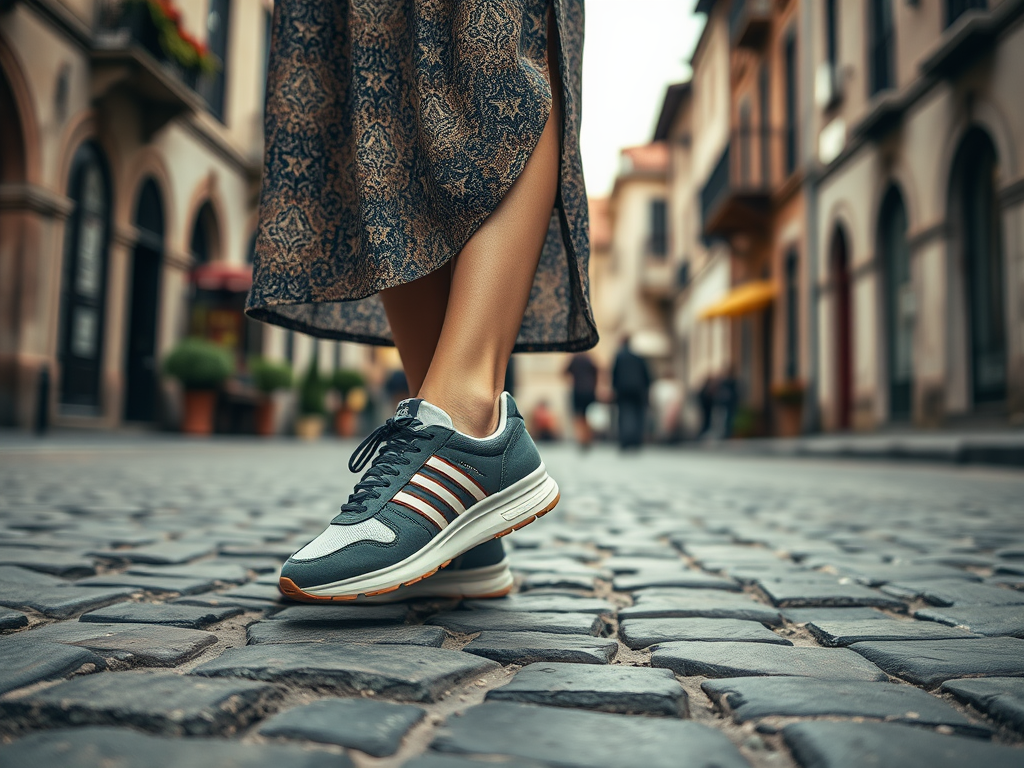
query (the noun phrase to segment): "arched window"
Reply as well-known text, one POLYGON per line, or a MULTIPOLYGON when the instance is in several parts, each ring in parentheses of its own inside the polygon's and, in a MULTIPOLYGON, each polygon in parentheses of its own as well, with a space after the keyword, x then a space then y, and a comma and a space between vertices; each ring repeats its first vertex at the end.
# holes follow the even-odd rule
POLYGON ((62 314, 60 343, 61 379, 59 399, 64 412, 96 416, 101 406, 101 374, 103 345, 104 315, 111 207, 109 176, 105 160, 98 146, 89 141, 78 148, 73 160, 67 193, 74 206, 66 224, 61 299, 62 314))
POLYGON ((215 215, 211 204, 207 201, 200 209, 195 219, 190 246, 191 253, 197 266, 215 260, 219 257, 219 232, 215 215))
POLYGON ((852 423, 853 388, 852 355, 852 315, 851 284, 847 238, 842 228, 837 226, 833 235, 830 255, 834 302, 836 401, 836 424, 839 429, 849 429, 852 423))
POLYGON ((790 251, 786 256, 784 264, 786 329, 785 344, 785 378, 790 381, 795 380, 799 374, 799 263, 796 251, 790 251))
POLYGON ((890 417, 895 420, 910 418, 912 409, 913 371, 913 341, 915 306, 911 272, 909 245, 907 241, 907 215, 902 196, 895 186, 889 188, 883 200, 879 218, 878 239, 883 275, 885 303, 884 309, 887 340, 890 417))
POLYGON ((873 95, 881 91, 895 86, 895 61, 894 56, 895 34, 892 0, 869 0, 868 6, 869 20, 868 40, 869 88, 869 95, 873 95))

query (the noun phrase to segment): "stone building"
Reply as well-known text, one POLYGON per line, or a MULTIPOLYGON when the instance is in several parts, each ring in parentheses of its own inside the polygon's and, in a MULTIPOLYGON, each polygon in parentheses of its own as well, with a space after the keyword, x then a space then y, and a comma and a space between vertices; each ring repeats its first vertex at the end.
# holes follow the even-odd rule
POLYGON ((1024 419, 1024 99, 1024 2, 1017 0, 969 0, 845 3, 828 0, 811 4, 810 34, 806 36, 815 69, 815 99, 810 121, 819 161, 814 237, 817 262, 813 289, 818 326, 817 360, 822 420, 826 429, 871 429, 884 425, 1003 424, 1024 419))

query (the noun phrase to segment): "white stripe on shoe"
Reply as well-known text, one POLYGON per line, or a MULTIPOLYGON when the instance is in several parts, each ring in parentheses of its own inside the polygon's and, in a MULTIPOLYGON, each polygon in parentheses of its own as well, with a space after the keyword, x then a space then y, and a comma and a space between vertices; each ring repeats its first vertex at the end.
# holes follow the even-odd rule
POLYGON ((414 485, 432 494, 449 506, 456 515, 461 515, 467 508, 456 495, 443 485, 434 479, 430 477, 418 472, 409 480, 410 484, 414 485))
POLYGON ((465 472, 449 462, 433 454, 424 464, 449 478, 474 497, 477 502, 482 501, 487 495, 483 488, 471 477, 465 472))
POLYGON ((392 501, 413 510, 437 525, 440 530, 444 530, 448 525, 448 521, 443 514, 427 502, 419 497, 402 490, 397 493, 392 499, 392 501))

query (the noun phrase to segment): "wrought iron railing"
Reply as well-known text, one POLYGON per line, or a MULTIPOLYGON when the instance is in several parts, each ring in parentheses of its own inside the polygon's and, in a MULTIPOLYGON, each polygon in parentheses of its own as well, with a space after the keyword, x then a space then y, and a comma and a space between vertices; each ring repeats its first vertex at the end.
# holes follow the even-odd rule
POLYGON ((189 87, 195 89, 199 76, 198 68, 185 68, 167 53, 161 44, 159 29, 153 20, 148 3, 141 0, 100 0, 97 7, 96 34, 96 46, 105 50, 126 49, 134 45, 142 49, 189 87))
POLYGON ((771 14, 771 0, 733 0, 729 10, 728 19, 728 25, 730 41, 735 45, 743 27, 751 17, 769 18, 771 14))
POLYGON ((987 10, 987 0, 946 0, 946 27, 950 26, 962 15, 969 10, 987 10))

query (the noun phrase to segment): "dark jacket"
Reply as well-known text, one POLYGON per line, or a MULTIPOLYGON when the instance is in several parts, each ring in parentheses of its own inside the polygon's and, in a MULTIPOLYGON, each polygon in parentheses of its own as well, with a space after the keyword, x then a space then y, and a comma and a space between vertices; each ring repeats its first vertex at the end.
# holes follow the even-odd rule
POLYGON ((632 352, 624 346, 616 355, 612 373, 612 384, 617 401, 646 402, 651 382, 651 377, 649 369, 645 360, 632 352))

